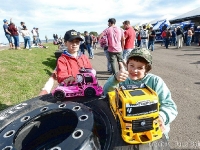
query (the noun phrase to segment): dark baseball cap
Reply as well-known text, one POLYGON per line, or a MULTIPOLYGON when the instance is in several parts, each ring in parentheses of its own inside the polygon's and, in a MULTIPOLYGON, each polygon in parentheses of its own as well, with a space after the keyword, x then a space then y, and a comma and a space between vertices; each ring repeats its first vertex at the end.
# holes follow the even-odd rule
POLYGON ((66 32, 64 38, 65 41, 71 41, 75 39, 79 39, 80 41, 84 41, 83 40, 78 32, 74 30, 70 30, 66 32))

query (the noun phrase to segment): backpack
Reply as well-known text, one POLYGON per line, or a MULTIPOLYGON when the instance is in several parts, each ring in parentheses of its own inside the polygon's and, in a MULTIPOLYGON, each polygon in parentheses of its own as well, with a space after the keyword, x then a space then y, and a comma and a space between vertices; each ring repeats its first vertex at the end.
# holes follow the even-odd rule
POLYGON ((146 30, 141 30, 140 32, 140 36, 145 38, 146 37, 148 36, 148 31, 146 30))
POLYGON ((103 48, 107 46, 108 46, 108 41, 107 36, 104 35, 104 37, 103 35, 99 41, 100 46, 103 48))

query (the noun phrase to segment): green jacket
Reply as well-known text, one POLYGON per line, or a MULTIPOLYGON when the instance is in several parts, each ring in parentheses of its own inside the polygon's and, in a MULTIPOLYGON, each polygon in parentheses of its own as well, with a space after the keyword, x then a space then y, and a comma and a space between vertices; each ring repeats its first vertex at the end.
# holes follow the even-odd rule
POLYGON ((177 107, 173 100, 172 99, 171 94, 168 88, 165 83, 160 77, 153 74, 148 73, 143 79, 139 80, 132 80, 129 78, 128 78, 123 82, 119 82, 114 78, 116 77, 112 76, 108 79, 103 88, 104 92, 104 95, 107 95, 108 92, 112 91, 116 88, 123 85, 129 85, 127 84, 134 85, 139 85, 142 83, 144 83, 154 90, 157 94, 159 98, 160 106, 160 115, 163 119, 165 123, 166 129, 164 133, 167 139, 168 139, 168 133, 170 130, 170 124, 176 117, 178 113, 177 111, 177 107))

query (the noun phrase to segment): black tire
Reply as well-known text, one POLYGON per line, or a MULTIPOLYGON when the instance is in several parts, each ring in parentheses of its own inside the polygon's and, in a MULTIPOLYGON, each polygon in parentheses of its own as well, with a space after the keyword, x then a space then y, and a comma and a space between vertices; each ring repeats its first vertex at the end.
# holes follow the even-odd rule
POLYGON ((19 104, 15 106, 10 107, 0 112, 0 133, 1 131, 1 130, 9 124, 22 116, 28 112, 32 111, 38 108, 49 104, 51 102, 40 100, 40 97, 36 97, 29 100, 25 101, 24 102, 19 104))
MULTIPOLYGON (((107 98, 103 98, 95 97, 91 98, 85 97, 79 97, 75 98, 67 99, 68 100, 76 102, 82 103, 87 106, 90 107, 93 112, 94 117, 94 121, 96 125, 96 131, 94 131, 99 138, 102 150, 140 150, 169 150, 169 147, 165 138, 164 137, 161 139, 154 142, 148 144, 136 145, 130 145, 124 142, 121 137, 120 132, 117 126, 117 123, 110 110, 107 98)), ((0 134, 3 130, 3 129, 17 119, 21 117, 25 114, 41 107, 47 105, 51 103, 60 103, 50 94, 34 98, 26 101, 16 106, 12 107, 0 112, 0 134)))
POLYGON ((90 87, 89 87, 85 89, 84 94, 86 97, 94 97, 96 94, 96 92, 94 88, 90 87))
POLYGON ((100 144, 97 137, 94 135, 93 131, 94 125, 94 121, 93 114, 90 108, 80 103, 68 101, 60 104, 54 103, 49 103, 43 107, 39 107, 33 110, 26 113, 21 117, 12 121, 9 125, 5 126, 0 133, 0 149, 7 150, 15 149, 18 150, 23 150, 36 149, 40 150, 47 149, 63 150, 67 148, 67 149, 72 150, 79 149, 87 147, 91 147, 91 149, 100 149, 100 144), (85 143, 89 143, 86 146, 85 143))

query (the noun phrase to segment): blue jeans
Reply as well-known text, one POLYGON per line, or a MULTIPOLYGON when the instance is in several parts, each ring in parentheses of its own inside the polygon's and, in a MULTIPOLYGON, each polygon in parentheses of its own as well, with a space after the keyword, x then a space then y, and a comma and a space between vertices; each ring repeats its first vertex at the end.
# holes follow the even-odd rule
POLYGON ((12 38, 10 34, 5 34, 6 38, 7 38, 9 43, 12 43, 12 38))
POLYGON ((154 51, 154 39, 153 41, 149 41, 148 44, 148 49, 149 49, 151 45, 151 51, 154 51))
POLYGON ((30 49, 31 48, 30 39, 29 35, 28 37, 27 35, 25 38, 24 36, 25 46, 24 48, 26 48, 28 42, 29 48, 30 49))
POLYGON ((163 38, 162 41, 161 46, 164 45, 165 45, 166 38, 163 38))
POLYGON ((123 52, 123 59, 125 62, 125 64, 129 55, 133 49, 124 49, 123 52))
POLYGON ((88 51, 89 57, 91 57, 92 59, 93 55, 93 51, 91 45, 92 44, 86 44, 86 47, 88 51))
POLYGON ((107 59, 107 70, 111 72, 112 70, 110 60, 108 49, 108 47, 105 47, 104 49, 104 53, 107 59))
POLYGON ((148 49, 148 40, 146 39, 141 39, 141 43, 140 48, 144 48, 148 49))
POLYGON ((191 42, 192 38, 191 36, 187 36, 186 46, 191 46, 191 42))
POLYGON ((84 43, 82 44, 80 44, 80 49, 83 54, 85 54, 85 48, 84 43))
POLYGON ((15 48, 19 47, 19 36, 17 35, 18 36, 13 36, 15 48))
POLYGON ((176 37, 172 37, 172 42, 175 47, 176 45, 176 40, 177 42, 176 37))
POLYGON ((165 47, 168 48, 169 43, 170 39, 168 38, 166 38, 165 41, 165 47))

